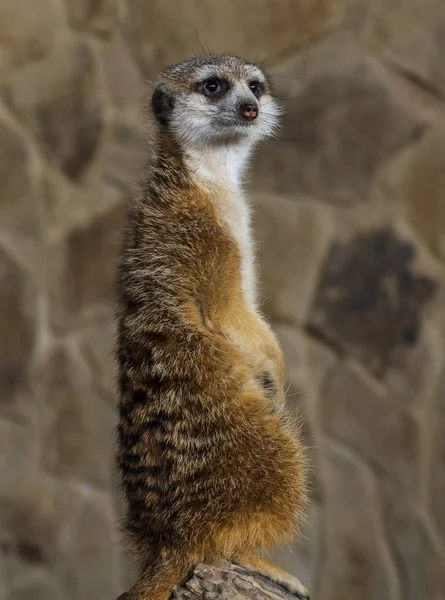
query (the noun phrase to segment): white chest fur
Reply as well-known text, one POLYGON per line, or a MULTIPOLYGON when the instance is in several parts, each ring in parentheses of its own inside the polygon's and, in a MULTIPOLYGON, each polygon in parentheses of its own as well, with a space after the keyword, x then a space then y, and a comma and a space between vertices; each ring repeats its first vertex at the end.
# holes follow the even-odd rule
POLYGON ((241 183, 241 176, 245 169, 249 155, 250 145, 241 144, 202 151, 188 151, 186 161, 198 184, 207 189, 211 196, 218 215, 238 244, 241 256, 243 290, 246 299, 252 307, 256 308, 256 282, 253 243, 251 232, 250 217, 250 208, 244 196, 241 183))

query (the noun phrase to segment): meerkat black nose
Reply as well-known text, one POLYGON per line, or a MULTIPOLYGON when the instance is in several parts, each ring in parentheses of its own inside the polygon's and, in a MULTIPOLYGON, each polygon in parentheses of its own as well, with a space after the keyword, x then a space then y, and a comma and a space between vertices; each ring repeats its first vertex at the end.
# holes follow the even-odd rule
POLYGON ((240 111, 243 118, 247 120, 251 121, 257 118, 258 114, 258 106, 252 103, 242 103, 240 106, 240 111))

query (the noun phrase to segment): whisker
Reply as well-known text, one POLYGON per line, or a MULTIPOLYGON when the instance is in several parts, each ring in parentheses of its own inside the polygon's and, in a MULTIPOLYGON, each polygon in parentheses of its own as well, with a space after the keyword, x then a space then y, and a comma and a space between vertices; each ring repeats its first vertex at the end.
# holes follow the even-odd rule
POLYGON ((269 58, 267 55, 260 63, 256 65, 259 69, 263 69, 263 68, 265 64, 269 58))
POLYGON ((204 47, 199 38, 198 33, 196 27, 194 29, 195 36, 198 43, 202 51, 204 56, 208 55, 209 53, 210 52, 206 51, 204 47))

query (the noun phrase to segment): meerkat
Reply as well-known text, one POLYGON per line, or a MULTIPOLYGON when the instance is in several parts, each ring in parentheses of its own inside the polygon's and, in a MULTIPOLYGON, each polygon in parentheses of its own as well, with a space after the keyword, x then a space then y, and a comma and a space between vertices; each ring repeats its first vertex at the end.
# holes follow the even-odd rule
POLYGON ((137 559, 139 579, 125 596, 125 600, 169 600, 172 590, 199 561, 215 561, 225 558, 267 576, 302 599, 310 596, 299 580, 259 556, 294 537, 299 528, 307 501, 305 449, 287 418, 284 403, 284 366, 282 352, 270 327, 259 311, 249 207, 243 189, 243 175, 255 144, 276 132, 280 111, 268 78, 260 68, 236 57, 212 55, 185 61, 162 72, 155 83, 151 104, 157 127, 156 158, 131 207, 118 271, 117 358, 119 373, 119 413, 117 461, 127 508, 123 529, 137 559))

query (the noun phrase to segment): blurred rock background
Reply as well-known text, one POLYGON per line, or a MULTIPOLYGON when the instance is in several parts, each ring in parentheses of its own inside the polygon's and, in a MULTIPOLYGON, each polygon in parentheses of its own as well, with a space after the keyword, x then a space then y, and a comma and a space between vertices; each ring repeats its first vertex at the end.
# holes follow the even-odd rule
POLYGON ((251 185, 263 281, 264 308, 279 334, 287 356, 290 405, 303 415, 305 433, 313 456, 312 493, 314 502, 304 533, 306 541, 278 554, 281 563, 306 581, 316 600, 441 600, 445 599, 445 3, 441 0, 29 0, 0 0, 0 600, 113 600, 132 580, 120 553, 117 516, 120 509, 113 469, 114 387, 112 302, 112 280, 124 208, 147 155, 149 136, 145 123, 146 81, 165 65, 208 50, 234 53, 265 63, 288 110, 281 137, 263 147, 252 169, 251 185))

